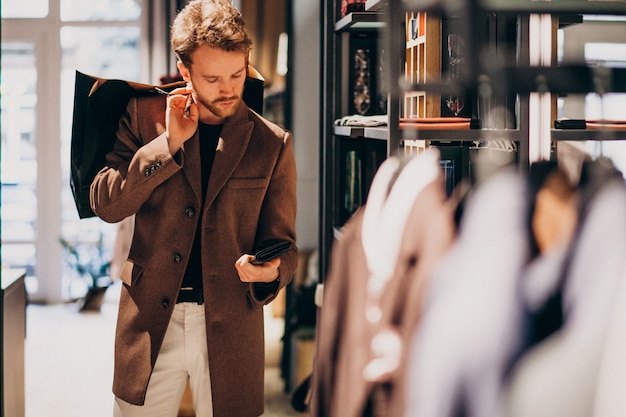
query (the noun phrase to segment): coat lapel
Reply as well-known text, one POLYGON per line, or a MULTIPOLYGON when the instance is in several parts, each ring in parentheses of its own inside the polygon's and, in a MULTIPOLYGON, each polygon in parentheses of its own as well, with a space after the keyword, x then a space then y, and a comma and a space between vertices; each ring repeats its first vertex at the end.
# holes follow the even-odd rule
POLYGON ((205 203, 205 208, 209 207, 212 203, 217 195, 224 186, 243 157, 251 136, 254 123, 248 119, 248 107, 242 102, 236 113, 225 122, 219 139, 213 164, 209 180, 205 203))

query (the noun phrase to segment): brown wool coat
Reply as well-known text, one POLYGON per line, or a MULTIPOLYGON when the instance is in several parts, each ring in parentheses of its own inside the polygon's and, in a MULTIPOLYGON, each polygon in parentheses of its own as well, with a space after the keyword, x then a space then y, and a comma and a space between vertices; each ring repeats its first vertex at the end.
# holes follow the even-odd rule
POLYGON ((199 144, 197 133, 172 157, 168 150, 164 121, 165 97, 150 97, 131 100, 121 121, 113 151, 107 155, 107 166, 100 171, 91 186, 91 206, 98 216, 108 222, 117 222, 136 213, 134 234, 129 256, 120 273, 122 286, 115 344, 115 365, 113 391, 117 397, 134 404, 143 404, 149 379, 174 307, 192 245, 197 223, 201 222, 202 263, 209 364, 215 417, 232 416, 245 417, 263 414, 264 342, 263 305, 269 303, 277 294, 258 299, 254 294, 254 284, 241 283, 233 264, 244 253, 251 253, 255 246, 268 239, 284 239, 293 242, 293 249, 281 256, 280 289, 289 283, 297 265, 297 249, 295 245, 296 173, 291 134, 261 117, 242 104, 234 116, 223 125, 202 211, 199 144))

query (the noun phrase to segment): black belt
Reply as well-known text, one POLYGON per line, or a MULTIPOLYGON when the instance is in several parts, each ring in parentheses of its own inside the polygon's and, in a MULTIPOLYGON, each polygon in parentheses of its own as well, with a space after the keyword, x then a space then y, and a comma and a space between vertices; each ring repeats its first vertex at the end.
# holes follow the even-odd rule
POLYGON ((196 303, 202 305, 204 301, 203 298, 203 294, 202 289, 192 288, 183 288, 179 291, 176 303, 191 302, 196 303))

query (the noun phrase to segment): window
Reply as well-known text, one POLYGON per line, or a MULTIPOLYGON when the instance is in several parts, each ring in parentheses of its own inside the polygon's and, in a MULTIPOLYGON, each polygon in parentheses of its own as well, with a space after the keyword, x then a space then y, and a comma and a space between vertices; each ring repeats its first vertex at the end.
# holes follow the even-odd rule
MULTIPOLYGON (((626 93, 609 93, 602 96, 595 94, 589 94, 585 101, 585 119, 590 120, 597 120, 601 119, 612 120, 623 120, 626 106, 626 93)), ((589 42, 584 45, 585 60, 589 63, 595 63, 615 68, 626 68, 626 23, 624 23, 623 35, 620 43, 594 42, 589 42)), ((626 173, 626 144, 622 141, 606 141, 597 143, 587 142, 586 147, 593 156, 608 156, 622 173, 626 173)))
POLYGON ((108 225, 96 218, 79 220, 69 186, 70 166, 70 147, 73 107, 74 77, 76 70, 96 76, 140 81, 147 65, 140 49, 146 17, 143 11, 148 0, 101 0, 96 2, 77 0, 2 0, 2 42, 1 111, 2 123, 1 198, 2 266, 25 268, 27 272, 27 287, 31 299, 52 302, 63 301, 83 294, 84 284, 64 265, 62 249, 58 241, 62 237, 74 243, 96 241, 102 233, 108 245, 113 241, 116 225, 108 225))
POLYGON ((34 248, 37 205, 36 183, 37 171, 36 122, 37 86, 37 73, 35 63, 35 45, 30 42, 5 42, 2 46, 2 97, 0 106, 2 147, 1 158, 2 203, 0 213, 2 221, 2 245, 3 265, 7 265, 9 260, 12 265, 26 268, 27 275, 34 275, 35 252, 34 248))
MULTIPOLYGON (((560 60, 571 62, 584 62, 588 64, 601 65, 614 68, 626 68, 626 20, 618 16, 612 19, 600 19, 596 16, 586 16, 582 24, 572 26, 561 30, 559 34, 560 60)), ((613 120, 624 120, 623 110, 626 106, 626 93, 608 93, 602 94, 572 95, 559 100, 559 118, 596 120, 600 119, 613 120)), ((592 157, 604 156, 609 158, 613 161, 617 168, 626 174, 626 141, 589 141, 584 143, 584 147, 592 157)))
POLYGON ((4 0, 1 4, 1 8, 0 15, 4 18, 45 18, 48 14, 48 0, 32 0, 28 1, 20 0, 4 0))

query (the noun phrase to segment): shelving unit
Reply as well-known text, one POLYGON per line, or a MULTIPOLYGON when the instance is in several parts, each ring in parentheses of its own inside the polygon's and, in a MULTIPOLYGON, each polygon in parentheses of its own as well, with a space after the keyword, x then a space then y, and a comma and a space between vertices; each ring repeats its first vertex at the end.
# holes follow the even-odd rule
MULTIPOLYGON (((618 0, 597 1, 575 0, 536 1, 532 0, 467 0, 462 2, 447 0, 367 0, 364 12, 341 17, 337 1, 325 1, 322 8, 322 145, 321 178, 320 267, 321 277, 325 273, 335 231, 345 220, 345 212, 341 212, 340 192, 344 173, 340 161, 346 143, 377 143, 380 150, 385 143, 387 156, 400 151, 404 144, 409 152, 416 152, 432 144, 473 145, 494 141, 509 141, 516 145, 519 169, 526 169, 534 157, 530 149, 544 142, 543 134, 550 145, 565 140, 625 140, 625 130, 562 130, 551 128, 556 116, 556 98, 558 94, 597 92, 626 92, 626 69, 556 64, 556 29, 581 23, 583 14, 626 15, 626 2, 618 0), (347 70, 350 35, 360 31, 373 31, 378 39, 378 50, 384 52, 384 90, 387 97, 388 127, 354 127, 334 126, 334 120, 348 115, 347 96, 350 90, 347 70), (473 106, 470 117, 480 119, 482 129, 448 130, 400 129, 400 118, 415 115, 422 117, 436 117, 442 114, 441 97, 465 92, 473 106), (426 32, 447 19, 453 20, 454 30, 464 36, 464 67, 454 78, 446 70, 441 44, 445 43, 446 28, 426 32), (548 33, 540 36, 530 30, 534 22, 544 16, 549 24, 548 33), (413 36, 412 18, 417 18, 419 31, 413 36), (536 53, 543 54, 537 62, 536 53)), ((361 196, 364 203, 367 189, 361 196)))
MULTIPOLYGON (((525 102, 531 94, 551 93, 554 101, 558 94, 574 94, 620 92, 626 92, 626 69, 578 64, 557 65, 554 58, 550 65, 531 64, 529 57, 532 48, 538 46, 530 39, 529 22, 532 16, 550 15, 555 21, 555 29, 583 23, 582 14, 603 15, 626 15, 626 2, 619 0, 599 1, 575 0, 560 0, 548 2, 540 2, 528 0, 467 0, 460 12, 467 16, 469 22, 478 22, 481 14, 488 13, 517 19, 519 48, 517 52, 519 59, 515 62, 510 61, 503 65, 492 65, 492 61, 483 59, 473 61, 469 72, 459 84, 469 88, 473 85, 483 89, 482 80, 488 80, 487 87, 495 93, 502 95, 517 95, 519 102, 517 113, 517 129, 498 129, 494 132, 478 131, 483 140, 497 139, 503 135, 514 141, 529 142, 529 115, 525 114, 532 106, 525 102)), ((549 133, 550 142, 592 140, 626 140, 626 132, 622 130, 572 130, 556 129, 544 126, 549 133)), ((413 83, 403 88, 410 90, 445 91, 452 87, 443 81, 439 83, 413 83)), ((419 7, 424 4, 430 4, 425 10, 444 11, 456 2, 442 1, 435 5, 419 0, 403 2, 408 7, 419 7)), ((468 48, 473 56, 477 56, 485 45, 485 40, 475 36, 468 48)), ((422 137, 442 135, 443 133, 420 131, 417 136, 422 137)), ((464 139, 468 136, 466 132, 459 132, 458 139, 464 139)), ((550 126, 554 122, 555 113, 549 120, 550 126)), ((472 33, 471 23, 467 33, 472 33)), ((553 37, 552 46, 557 41, 553 37)))
MULTIPOLYGON (((409 12, 405 14, 404 26, 406 31, 405 38, 406 38, 405 79, 408 84, 425 84, 440 81, 442 56, 441 55, 442 20, 436 16, 425 12, 409 12)), ((437 91, 427 92, 421 89, 404 92, 402 114, 403 118, 417 117, 421 118, 441 116, 440 102, 442 97, 437 91)))
POLYGON ((336 126, 335 121, 345 116, 355 114, 369 115, 385 113, 385 104, 379 104, 388 97, 381 90, 380 84, 381 66, 379 48, 382 42, 379 37, 386 24, 383 13, 385 2, 369 0, 365 11, 341 16, 341 1, 327 1, 322 3, 321 14, 322 42, 324 51, 322 55, 322 87, 321 98, 322 144, 320 166, 320 202, 321 206, 320 227, 320 271, 326 271, 330 250, 336 231, 365 199, 372 178, 377 167, 388 155, 388 129, 362 127, 336 126), (365 101, 357 102, 354 86, 359 83, 365 101), (362 79, 358 80, 360 70, 364 73, 362 79))

